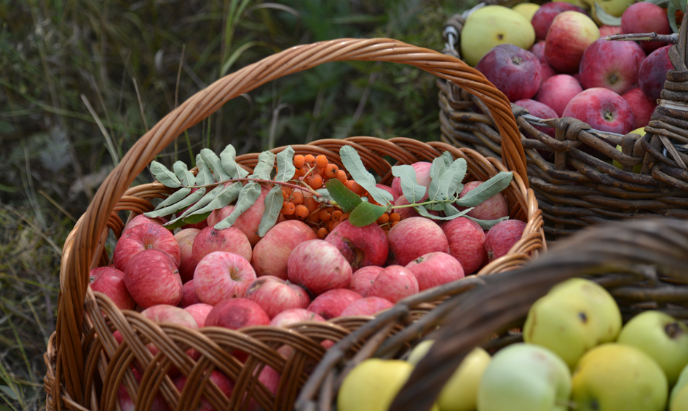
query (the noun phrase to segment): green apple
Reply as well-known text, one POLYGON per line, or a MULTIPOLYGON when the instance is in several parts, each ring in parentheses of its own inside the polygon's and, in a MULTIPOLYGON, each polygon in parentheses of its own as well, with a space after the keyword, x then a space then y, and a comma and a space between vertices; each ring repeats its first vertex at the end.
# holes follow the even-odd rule
POLYGON ((599 4, 604 11, 611 15, 615 17, 621 17, 624 11, 631 5, 636 2, 634 0, 581 0, 588 4, 593 18, 599 25, 603 24, 597 16, 595 8, 595 3, 599 4))
POLYGON ((516 5, 511 9, 522 15, 526 20, 530 22, 535 12, 541 7, 537 4, 533 3, 521 3, 516 5))
POLYGON ((476 66, 482 57, 496 46, 502 44, 513 44, 526 50, 530 49, 535 40, 535 31, 530 22, 519 13, 506 7, 494 5, 490 5, 481 8, 472 13, 466 20, 461 33, 460 41, 461 53, 466 62, 471 66, 476 66))
POLYGON ((688 326, 669 315, 658 311, 647 311, 636 316, 623 327, 617 341, 618 343, 635 347, 654 359, 663 370, 667 378, 669 385, 673 385, 677 380, 682 370, 688 363, 688 326))
POLYGON ((573 385, 571 399, 575 404, 575 411, 617 410, 630 411, 664 411, 667 402, 668 384, 663 371, 652 358, 636 348, 620 344, 610 343, 595 348, 586 353, 581 359, 573 376, 573 385))
POLYGON ((683 411, 688 410, 688 366, 685 366, 671 392, 669 400, 670 407, 670 411, 683 411))
POLYGON ((687 384, 688 386, 688 366, 685 366, 682 371, 677 381, 673 387, 671 393, 670 400, 670 404, 673 399, 675 395, 677 395, 679 391, 681 391, 687 384))
MULTIPOLYGON (((644 137, 645 133, 644 127, 632 131, 631 133, 638 134, 644 137)), ((642 167, 642 163, 635 166, 634 165, 633 172, 636 173, 640 173, 642 167)), ((613 160, 613 165, 620 169, 624 166, 615 160, 613 160)), ((618 151, 622 152, 622 147, 618 144, 616 147, 618 151)))
POLYGON ((478 390, 477 409, 482 411, 566 411, 571 390, 571 377, 568 368, 564 362, 552 352, 542 347, 530 344, 514 344, 498 352, 487 367, 480 381, 478 390))
POLYGON ((602 343, 614 341, 618 335, 622 325, 620 310, 611 295, 602 287, 591 281, 576 278, 565 281, 551 289, 549 293, 537 301, 530 309, 523 330, 523 335, 526 342, 545 347, 561 357, 572 370, 585 352, 602 343))

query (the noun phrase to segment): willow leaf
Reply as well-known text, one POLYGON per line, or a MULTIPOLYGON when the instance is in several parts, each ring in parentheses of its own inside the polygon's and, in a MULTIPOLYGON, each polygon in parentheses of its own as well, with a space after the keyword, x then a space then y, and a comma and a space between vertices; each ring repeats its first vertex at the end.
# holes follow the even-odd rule
POLYGON ((483 220, 477 219, 469 216, 465 216, 469 219, 477 223, 484 230, 488 230, 495 226, 497 224, 501 222, 509 219, 509 217, 502 217, 498 219, 492 220, 483 220))
POLYGON ((393 196, 388 192, 377 187, 376 186, 377 183, 373 175, 367 171, 359 155, 353 147, 349 146, 345 146, 340 149, 340 156, 343 164, 354 180, 354 181, 360 185, 374 198, 377 203, 385 205, 393 203, 393 196))
POLYGON ((236 182, 232 184, 223 188, 222 192, 203 208, 193 213, 192 215, 203 214, 222 208, 228 205, 232 202, 236 200, 243 186, 240 182, 236 182))
POLYGON ((436 220, 452 220, 456 218, 464 216, 473 209, 472 208, 462 211, 458 212, 458 210, 455 210, 459 213, 455 214, 446 216, 440 216, 434 215, 428 212, 428 210, 424 208, 426 207, 420 206, 413 207, 418 211, 421 216, 429 218, 436 220))
POLYGON ((241 214, 253 205, 260 195, 261 191, 261 186, 254 182, 249 182, 240 191, 236 205, 231 214, 221 221, 217 223, 214 227, 217 230, 222 230, 231 227, 236 221, 241 214))
POLYGON ((240 166, 238 164, 235 160, 236 155, 236 151, 231 144, 226 147, 220 155, 221 160, 221 164, 226 173, 233 179, 246 177, 248 175, 248 171, 247 171, 240 166))
POLYGON ((165 186, 172 188, 179 188, 181 185, 181 183, 174 173, 169 170, 162 164, 156 161, 152 161, 150 167, 150 172, 154 175, 155 179, 165 186))
POLYGON ((283 205, 283 198, 282 191, 280 186, 274 186, 267 194, 264 201, 265 206, 265 210, 260 222, 258 230, 258 235, 262 237, 274 226, 277 221, 280 211, 283 205))
POLYGON ((436 178, 431 181, 428 200, 433 201, 442 201, 447 200, 453 196, 465 176, 467 168, 466 160, 459 158, 451 164, 452 165, 436 178))
POLYGON ((501 172, 488 180, 482 183, 455 202, 456 205, 466 207, 473 207, 480 204, 499 193, 510 184, 513 178, 513 174, 510 172, 501 172))
POLYGON ((190 206, 199 200, 205 195, 206 189, 203 187, 192 193, 182 200, 176 203, 166 207, 143 214, 149 218, 155 218, 170 215, 178 211, 190 206))
POLYGON ((188 169, 186 164, 182 161, 178 161, 173 164, 173 168, 176 175, 184 186, 194 186, 196 181, 195 176, 188 169))
POLYGON ((400 178, 400 182, 402 190, 404 196, 410 204, 420 202, 421 198, 425 195, 426 187, 418 184, 415 170, 411 165, 392 166, 392 174, 396 177, 400 178))
POLYGON ((359 227, 363 227, 373 223, 383 215, 387 211, 387 207, 372 204, 368 202, 362 202, 354 208, 349 217, 349 222, 354 226, 359 227))
POLYGON ((213 184, 215 181, 211 172, 206 164, 199 153, 196 157, 196 165, 198 169, 198 173, 196 177, 196 185, 199 186, 213 184))
POLYGON ((212 151, 204 147, 200 152, 201 157, 206 165, 209 167, 213 174, 216 181, 225 181, 230 179, 230 176, 226 173, 221 164, 220 158, 212 151))
POLYGON ((270 151, 264 151, 259 155, 258 159, 258 163, 254 169, 254 172, 248 177, 266 180, 270 180, 270 176, 275 162, 275 154, 270 151))
POLYGON ((172 194, 160 203, 154 210, 158 210, 168 206, 176 203, 182 200, 191 193, 192 189, 188 187, 186 188, 182 188, 178 190, 172 194))
POLYGON ((361 198, 346 187, 342 182, 337 179, 331 179, 326 183, 326 187, 329 193, 334 200, 344 212, 350 212, 362 202, 361 198))
POLYGON ((314 196, 313 198, 317 201, 321 203, 324 203, 334 201, 334 200, 329 191, 327 188, 322 188, 315 191, 320 194, 322 195, 320 196, 314 196))
POLYGON ((197 202, 186 210, 180 215, 181 218, 185 218, 193 214, 210 203, 223 191, 224 188, 221 184, 213 189, 205 195, 197 202))
POLYGON ((286 182, 290 180, 293 176, 296 170, 295 166, 293 165, 293 161, 294 151, 291 146, 287 146, 284 150, 277 154, 277 164, 278 172, 273 181, 286 182))

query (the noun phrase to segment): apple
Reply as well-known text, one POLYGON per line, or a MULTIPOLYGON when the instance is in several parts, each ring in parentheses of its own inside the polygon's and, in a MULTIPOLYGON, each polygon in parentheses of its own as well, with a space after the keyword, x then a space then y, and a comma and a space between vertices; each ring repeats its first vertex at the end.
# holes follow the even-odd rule
MULTIPOLYGON (((644 128, 640 128, 635 130, 634 130, 630 133, 638 134, 643 137, 645 134, 644 128)), ((635 173, 640 173, 642 169, 642 163, 641 163, 634 166, 632 172, 635 173)), ((617 161, 613 159, 613 165, 619 169, 623 169, 623 165, 617 161)), ((617 145, 616 147, 619 152, 623 152, 623 149, 621 145, 617 145)))
POLYGON ((682 370, 688 363, 688 326, 669 315, 658 311, 646 311, 636 316, 627 323, 622 329, 617 340, 617 343, 634 347, 642 351, 654 360, 663 370, 670 386, 675 384, 682 370))
POLYGON ((240 255, 229 252, 221 251, 216 251, 206 255, 198 264, 194 276, 194 287, 199 299, 206 304, 215 305, 224 300, 232 298, 243 298, 249 286, 256 278, 255 272, 248 261, 240 255))
POLYGON ((180 249, 180 258, 179 271, 183 284, 193 279, 193 276, 197 262, 193 255, 192 248, 194 240, 197 235, 200 231, 199 229, 191 228, 186 228, 173 235, 180 249))
POLYGON ((308 321, 326 322, 326 321, 323 317, 316 313, 305 309, 297 308, 283 311, 272 318, 269 325, 271 326, 284 328, 291 324, 308 321))
POLYGON ((558 74, 556 72, 549 64, 545 63, 541 63, 541 80, 540 87, 547 80, 552 77, 558 74))
POLYGON ((183 308, 187 307, 191 305, 201 303, 201 301, 198 297, 195 291, 193 284, 193 279, 183 284, 182 291, 182 298, 179 306, 183 308))
POLYGON ((652 115, 655 110, 657 105, 656 101, 648 98, 639 87, 630 90, 623 94, 622 96, 629 105, 634 115, 635 122, 634 123, 634 129, 643 128, 648 125, 652 115))
POLYGON ((612 35, 616 35, 624 33, 621 26, 615 26, 603 25, 599 28, 600 34, 600 38, 607 37, 612 35))
MULTIPOLYGON (((396 213, 397 213, 402 221, 411 217, 420 217, 419 213, 412 207, 404 207, 402 208, 398 208, 391 210, 396 213)), ((397 206, 407 205, 411 203, 407 200, 405 196, 401 195, 395 202, 394 205, 397 206)))
POLYGON ((398 265, 390 265, 380 272, 373 282, 367 293, 366 297, 379 297, 395 303, 404 298, 419 292, 419 288, 418 281, 413 273, 405 267, 398 265))
POLYGON ((322 294, 315 298, 312 303, 308 306, 308 310, 321 316, 327 320, 340 316, 343 310, 353 302, 362 298, 362 296, 355 292, 347 289, 333 289, 322 294))
POLYGON ((489 261, 492 261, 505 255, 508 254, 509 250, 520 240, 526 227, 526 223, 519 220, 507 220, 499 223, 492 227, 488 232, 486 236, 484 245, 489 261))
POLYGON ((365 297, 367 298, 362 298, 353 302, 343 310, 339 315, 343 317, 350 316, 373 316, 379 312, 390 308, 395 305, 391 302, 383 298, 375 297, 365 297))
POLYGON ((376 187, 386 191, 390 193, 393 197, 393 201, 391 202, 394 202, 399 198, 400 194, 399 192, 395 191, 392 187, 381 184, 376 184, 376 187))
POLYGON ((289 220, 277 224, 271 229, 266 234, 255 246, 251 261, 257 276, 271 275, 286 280, 288 277, 287 262, 291 253, 296 246, 306 241, 317 239, 317 235, 313 231, 307 224, 297 220, 289 220))
POLYGON ((137 304, 145 309, 159 304, 178 305, 182 298, 182 283, 178 271, 169 254, 157 249, 146 249, 133 256, 124 270, 126 288, 133 299, 137 304))
POLYGON ((266 325, 270 323, 269 317, 261 307, 253 301, 243 298, 235 298, 222 301, 215 305, 206 318, 205 327, 217 326, 235 330, 251 326, 266 325))
POLYGON ((352 277, 351 283, 349 289, 363 296, 366 295, 374 280, 377 276, 384 268, 375 266, 369 266, 360 269, 355 272, 352 277))
POLYGON ((588 124, 593 128, 597 130, 621 134, 626 134, 633 130, 635 122, 632 110, 626 101, 618 94, 610 90, 603 88, 592 88, 584 91, 572 99, 566 107, 562 117, 572 117, 582 121, 588 124))
MULTIPOLYGON (((667 15, 666 11, 659 6, 655 4, 647 2, 640 2, 631 5, 624 11, 621 17, 621 28, 622 32, 627 34, 640 33, 648 33, 653 32, 659 34, 671 34, 672 32, 667 15)), ((641 41, 640 45, 646 53, 650 53, 657 49, 666 45, 666 43, 654 41, 641 41)))
POLYGON ((388 256, 389 246, 386 233, 378 224, 372 224, 362 227, 358 227, 351 224, 347 219, 338 225, 326 236, 325 241, 335 246, 341 253, 349 263, 353 272, 363 267, 370 266, 382 266, 386 261, 388 256))
MULTIPOLYGON (((484 220, 493 220, 508 216, 509 214, 508 204, 504 196, 501 192, 496 194, 477 206, 474 207, 467 215, 474 218, 484 220)), ((484 183, 481 181, 472 181, 466 184, 465 184, 458 198, 462 198, 465 196, 471 191, 484 183)))
POLYGON ((139 214, 126 224, 121 234, 123 234, 130 229, 139 225, 148 224, 152 224, 162 226, 167 222, 167 219, 162 217, 158 218, 149 218, 143 215, 144 214, 139 214))
MULTIPOLYGON (((200 230, 208 226, 207 219, 207 218, 197 223, 195 223, 185 224, 181 226, 182 230, 191 228, 200 230)), ((175 216, 178 217, 188 210, 191 206, 189 206, 175 213, 175 216)), ((191 193, 195 192, 197 189, 195 188, 193 189, 192 189, 191 193)))
POLYGON ((568 409, 567 405, 571 389, 571 375, 565 363, 553 353, 545 348, 530 344, 517 343, 509 346, 496 353, 485 369, 478 385, 477 400, 477 409, 483 411, 564 411, 568 409))
POLYGON ((219 231, 210 226, 203 229, 198 233, 193 242, 192 251, 195 260, 199 262, 206 256, 211 253, 217 251, 222 251, 237 254, 241 256, 248 261, 251 261, 252 255, 251 245, 245 234, 235 227, 231 227, 219 231))
POLYGON ((618 335, 621 328, 621 313, 612 296, 601 286, 589 280, 575 278, 563 282, 554 287, 548 294, 536 301, 530 309, 523 330, 524 342, 540 345, 560 356, 572 370, 587 350, 601 343, 614 341, 618 335))
POLYGON ((449 283, 464 278, 464 271, 462 265, 457 259, 446 253, 440 252, 433 252, 422 256, 410 262, 405 268, 412 272, 418 281, 419 291, 423 291, 440 285, 449 283))
POLYGON ((536 11, 531 20, 531 23, 534 28, 537 40, 546 40, 548 32, 555 18, 560 14, 566 11, 570 11, 582 13, 586 13, 583 9, 574 5, 564 2, 557 1, 545 3, 536 11))
POLYGON ((562 74, 552 76, 542 84, 537 94, 535 95, 534 100, 552 108, 559 118, 562 116, 565 108, 572 98, 584 91, 578 80, 568 75, 562 74))
POLYGON ((591 44, 600 37, 599 30, 594 21, 584 14, 574 11, 564 11, 556 16, 551 25, 547 34, 545 52, 545 56, 550 66, 556 71, 566 74, 572 74, 578 71, 584 50, 591 44))
POLYGON ((495 47, 481 58, 476 68, 511 101, 532 98, 537 92, 541 82, 541 67, 537 57, 532 53, 519 47, 509 44, 502 44, 495 47))
MULTIPOLYGON (((124 383, 121 383, 118 390, 118 401, 122 411, 135 411, 135 401, 130 397, 128 392, 124 383)), ((166 401, 159 390, 152 403, 150 411, 171 411, 171 408, 166 401)), ((138 384, 140 384, 142 380, 142 373, 141 373, 135 369, 131 369, 138 384)))
MULTIPOLYGON (((531 115, 543 119, 559 118, 556 112, 550 107, 540 102, 533 100, 519 100, 513 104, 526 108, 531 115)), ((556 130, 552 127, 534 126, 535 129, 554 138, 556 130)), ((552 156, 551 152, 543 150, 538 150, 538 153, 546 159, 552 156)), ((521 130, 525 137, 533 139, 535 138, 528 132, 524 130, 521 130)))
MULTIPOLYGON (((169 305, 161 304, 144 309, 140 314, 156 323, 170 323, 180 325, 192 329, 197 329, 198 325, 190 313, 181 308, 169 305)), ((158 355, 159 349, 154 343, 150 343, 146 346, 153 356, 158 355)), ((171 376, 179 375, 179 371, 175 366, 171 366, 168 372, 171 376)), ((195 350, 191 349, 186 351, 187 355, 194 357, 195 350)), ((134 366, 143 372, 143 367, 136 361, 134 366)))
POLYGON ((136 304, 129 293, 126 287, 124 278, 125 274, 113 267, 99 267, 90 271, 89 278, 89 285, 94 292, 99 292, 107 295, 120 310, 133 310, 136 304))
POLYGON ((290 309, 301 308, 306 309, 311 301, 306 291, 302 288, 276 277, 270 276, 264 276, 257 279, 250 284, 245 294, 245 298, 255 302, 262 307, 271 319, 281 312, 290 309))
POLYGON ((688 403, 688 388, 686 388, 688 384, 688 365, 682 371, 676 383, 673 387, 671 391, 669 399, 670 411, 679 411, 687 409, 688 403))
POLYGON ((363 361, 352 369, 342 382, 337 398, 337 411, 368 411, 387 410, 395 397, 406 381, 413 370, 413 366, 406 361, 396 360, 384 360, 373 358, 363 361))
POLYGON ((448 240, 440 227, 434 221, 421 217, 410 217, 399 222, 387 233, 390 249, 390 259, 392 263, 404 266, 420 256, 433 252, 447 252, 449 248, 448 240))
POLYGON ((531 21, 532 17, 537 11, 540 7, 540 5, 532 3, 526 3, 521 3, 513 6, 512 9, 522 15, 526 20, 531 21))
POLYGON ((591 10, 592 17, 598 24, 602 25, 602 21, 600 19, 597 15, 595 7, 595 3, 598 3, 601 8, 608 14, 614 17, 621 17, 623 13, 635 0, 609 0, 600 2, 595 0, 583 0, 591 10))
POLYGON ((580 77, 582 86, 587 89, 597 87, 601 87, 622 94, 638 85, 638 73, 641 65, 645 58, 645 53, 637 43, 632 41, 611 41, 601 38, 594 42, 584 51, 580 66, 580 77))
POLYGON ((445 223, 442 228, 448 240, 449 250, 449 254, 459 261, 463 268, 465 274, 471 274, 481 267, 487 259, 487 255, 484 248, 485 236, 483 229, 476 222, 464 217, 459 217, 445 223))
POLYGON ((156 249, 167 253, 172 259, 177 268, 180 263, 180 249, 172 233, 162 226, 155 224, 140 224, 126 231, 117 242, 113 254, 113 259, 114 267, 123 272, 130 260, 138 253, 145 250, 156 249))
POLYGON ((548 64, 544 54, 546 43, 545 41, 538 41, 531 47, 530 52, 534 54, 538 59, 538 61, 542 64, 540 65, 547 64, 548 64))
MULTIPOLYGON (((266 185, 261 185, 261 193, 253 205, 252 205, 240 215, 232 226, 238 229, 245 234, 252 247, 261 239, 257 232, 265 209, 264 201, 267 194, 271 188, 266 185)), ((228 205, 221 209, 215 210, 208 216, 208 225, 213 227, 232 213, 235 207, 234 205, 228 205)))
POLYGON ((198 328, 202 328, 205 327, 206 318, 210 312, 214 308, 210 304, 198 303, 185 307, 184 306, 184 310, 188 312, 193 317, 197 324, 198 328))
MULTIPOLYGON (((426 191, 424 195, 420 201, 423 201, 427 199, 429 195, 428 191, 431 182, 430 169, 432 165, 430 162, 417 162, 410 165, 414 168, 416 175, 416 180, 419 185, 426 187, 426 191)), ((399 194, 399 198, 403 197, 403 191, 401 186, 401 182, 399 177, 395 177, 392 182, 391 189, 399 194)))
POLYGON ((291 282, 304 287, 316 296, 330 290, 349 287, 352 275, 351 267, 346 259, 335 246, 323 240, 315 240, 304 241, 294 248, 288 260, 288 277, 291 282))
POLYGON ((576 404, 575 409, 583 411, 602 410, 646 411, 663 411, 667 402, 668 390, 667 379, 659 365, 654 362, 652 358, 636 348, 620 344, 609 343, 594 348, 587 352, 580 360, 573 376, 572 384, 571 401, 576 404))
MULTIPOLYGON (((221 372, 216 370, 210 374, 209 381, 215 384, 225 396, 229 399, 232 394, 234 386, 234 382, 221 372)), ((195 411, 214 411, 215 409, 203 395, 200 400, 195 409, 195 411)), ((185 375, 180 375, 174 381, 174 385, 181 394, 188 379, 185 375)), ((196 387, 188 393, 193 394, 197 393, 196 387)))
POLYGON ((641 65, 638 76, 640 88, 647 97, 654 101, 660 98, 660 94, 666 80, 667 72, 674 69, 673 65, 669 57, 669 50, 671 46, 665 46, 655 50, 645 59, 641 65))

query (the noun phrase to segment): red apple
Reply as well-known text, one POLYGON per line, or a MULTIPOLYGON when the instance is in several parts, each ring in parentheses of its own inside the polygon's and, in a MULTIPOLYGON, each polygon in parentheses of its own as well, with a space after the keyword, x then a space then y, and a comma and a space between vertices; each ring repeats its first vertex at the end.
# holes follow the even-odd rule
POLYGON ((206 327, 218 326, 233 330, 237 330, 245 327, 261 325, 268 325, 270 321, 269 317, 261 307, 253 301, 243 298, 236 298, 222 301, 216 305, 214 307, 207 316, 205 324, 206 327))
POLYGON ((638 80, 638 72, 646 54, 637 43, 630 41, 611 41, 601 38, 592 43, 584 52, 580 65, 580 77, 582 86, 587 89, 597 87, 605 88, 621 94, 637 86, 638 80))
MULTIPOLYGON (((658 34, 671 34, 672 32, 667 15, 666 11, 657 5, 647 2, 641 2, 630 5, 624 12, 621 17, 621 28, 622 32, 627 34, 640 33, 647 33, 654 32, 658 34)), ((659 48, 666 45, 666 43, 654 41, 641 41, 640 44, 646 53, 650 53, 659 48)))
POLYGON ((180 231, 174 235, 180 250, 180 261, 179 270, 183 283, 190 281, 193 277, 193 276, 197 262, 193 256, 192 247, 195 238, 200 231, 199 229, 192 228, 188 228, 180 231))
POLYGON ((550 78, 558 74, 556 72, 549 64, 545 63, 541 63, 541 80, 540 87, 546 81, 550 78))
POLYGON ((366 297, 353 302, 340 314, 342 317, 351 316, 373 316, 379 312, 390 308, 394 306, 393 303, 383 298, 375 297, 366 297))
POLYGON ((353 225, 346 219, 336 227, 326 236, 325 241, 335 246, 342 254, 349 263, 353 272, 363 267, 370 266, 382 266, 386 262, 388 255, 389 247, 386 234, 382 228, 376 224, 372 224, 362 227, 357 227, 353 225))
MULTIPOLYGON (((228 399, 231 397, 233 391, 234 385, 233 381, 224 374, 219 371, 213 371, 210 375, 209 381, 215 384, 228 399)), ((194 411, 214 411, 215 409, 203 395, 194 411)), ((181 394, 188 379, 185 375, 181 375, 174 380, 174 385, 181 394)), ((191 394, 196 394, 195 386, 194 389, 188 392, 191 394)))
POLYGON ((176 240, 171 232, 162 226, 155 224, 141 224, 129 229, 120 238, 117 242, 113 254, 113 259, 114 267, 121 271, 125 270, 126 266, 133 256, 144 250, 157 249, 166 253, 171 256, 176 268, 180 263, 180 250, 176 240))
MULTIPOLYGON (((482 220, 494 220, 499 218, 509 216, 509 210, 505 196, 500 192, 485 201, 472 209, 467 215, 474 218, 482 220)), ((483 183, 482 181, 473 181, 464 185, 463 189, 459 195, 459 199, 463 197, 483 183)))
POLYGON ((674 69, 668 54, 671 46, 665 46, 653 51, 643 62, 640 68, 638 77, 640 87, 645 95, 650 99, 654 101, 660 98, 660 94, 666 80, 667 72, 674 69))
POLYGON ((377 276, 384 268, 376 266, 369 266, 360 269, 355 272, 352 277, 351 283, 349 289, 363 296, 367 295, 367 290, 371 287, 374 280, 377 276))
POLYGON ((544 54, 546 43, 544 40, 536 42, 532 47, 531 46, 530 52, 534 54, 538 59, 538 60, 541 64, 547 64, 547 61, 544 54))
MULTIPOLYGON (((125 385, 121 382, 118 392, 118 401, 122 411, 135 411, 135 401, 130 397, 125 385)), ((170 411, 171 409, 159 390, 152 403, 150 411, 170 411)), ((142 380, 142 374, 135 369, 131 369, 138 384, 140 384, 142 380)))
POLYGON ((313 300, 313 302, 309 305, 308 310, 317 314, 328 320, 340 316, 342 311, 354 301, 361 299, 363 297, 356 292, 346 289, 333 289, 322 294, 313 300))
MULTIPOLYGON (((541 119, 559 118, 556 112, 548 106, 535 100, 519 100, 513 104, 526 108, 530 114, 541 119)), ((550 136, 555 138, 555 129, 552 127, 534 126, 537 130, 550 136)), ((529 132, 522 131, 527 138, 535 138, 528 133, 529 132)))
POLYGON ((631 132, 634 128, 635 121, 633 113, 627 102, 618 94, 610 90, 603 88, 591 88, 581 93, 572 99, 567 106, 562 117, 573 117, 586 123, 596 130, 606 131, 615 133, 624 134, 631 132))
MULTIPOLYGON (((261 194, 252 206, 245 211, 240 215, 232 226, 238 229, 244 233, 252 246, 256 245, 260 239, 257 232, 265 209, 264 199, 271 188, 266 185, 261 185, 261 194)), ((212 227, 231 214, 235 206, 231 205, 214 211, 208 216, 208 226, 212 227)))
MULTIPOLYGON (((403 208, 398 208, 391 211, 395 212, 395 213, 399 214, 401 220, 407 219, 411 217, 418 217, 419 213, 412 207, 405 207, 403 208)), ((410 204, 405 196, 401 195, 394 203, 395 206, 406 205, 410 204)))
POLYGON ((307 308, 311 301, 308 295, 304 289, 300 287, 273 276, 264 276, 257 279, 250 284, 245 294, 245 298, 253 301, 262 307, 271 319, 281 312, 289 309, 300 308, 307 308))
POLYGON ((184 310, 187 311, 193 317, 197 324, 198 328, 202 328, 205 327, 206 318, 210 312, 214 308, 210 304, 198 303, 185 307, 184 310))
POLYGON ((441 228, 434 222, 428 219, 420 217, 412 217, 403 220, 396 224, 388 233, 388 239, 390 247, 390 259, 392 263, 404 266, 413 260, 428 253, 437 251, 442 252, 448 252, 449 246, 447 239, 441 228))
POLYGON ((192 248, 192 253, 196 261, 199 262, 207 255, 216 251, 222 251, 229 252, 240 255, 248 261, 251 261, 252 255, 251 245, 244 233, 235 227, 231 227, 219 231, 210 226, 200 231, 194 240, 192 248))
POLYGON ((248 261, 240 255, 228 252, 221 251, 217 251, 209 254, 199 261, 194 276, 194 287, 199 299, 206 304, 215 305, 224 300, 235 298, 243 298, 249 286, 256 278, 255 272, 248 261))
POLYGON ((566 106, 572 98, 581 93, 583 89, 578 80, 571 76, 562 74, 553 76, 544 82, 533 99, 553 109, 557 116, 561 117, 566 106))
POLYGON ((621 26, 615 26, 603 25, 599 28, 600 34, 600 38, 601 38, 613 35, 622 34, 623 32, 621 26))
POLYGON ((464 278, 464 271, 462 265, 457 259, 446 253, 434 252, 420 257, 410 262, 406 267, 410 271, 415 275, 419 285, 419 291, 423 291, 430 288, 455 281, 464 278))
POLYGON ((185 308, 191 305, 201 303, 201 301, 198 297, 195 291, 193 284, 193 279, 183 284, 182 291, 182 297, 181 301, 179 305, 180 307, 185 308))
POLYGON ((147 249, 133 256, 124 270, 125 275, 124 279, 126 287, 134 301, 143 308, 148 308, 159 304, 178 305, 182 298, 182 283, 176 267, 168 254, 157 249, 147 249))
POLYGON ((476 68, 511 101, 531 98, 537 93, 541 82, 541 67, 537 57, 533 53, 511 44, 499 44, 481 58, 476 68))
POLYGON ((268 231, 264 237, 256 244, 253 250, 252 263, 257 276, 271 275, 283 279, 288 279, 287 264, 289 256, 294 248, 301 243, 307 241, 317 239, 317 235, 313 231, 307 224, 297 220, 282 221, 268 231))
POLYGON ((532 17, 531 22, 535 31, 537 41, 538 40, 546 40, 548 32, 553 21, 560 13, 567 11, 572 11, 582 13, 586 13, 583 9, 574 5, 564 2, 547 2, 549 3, 542 4, 532 17))
POLYGON ((161 226, 168 221, 167 219, 162 217, 158 218, 150 218, 146 217, 142 214, 139 214, 130 221, 126 225, 121 233, 123 234, 128 230, 139 225, 148 224, 152 224, 161 226))
POLYGON ((584 50, 591 44, 600 37, 599 30, 594 21, 584 14, 573 11, 565 11, 556 16, 551 25, 547 34, 545 51, 545 55, 549 65, 556 71, 567 74, 572 74, 578 71, 584 50))
MULTIPOLYGON (((422 197, 421 201, 426 200, 429 195, 428 191, 430 184, 431 180, 430 173, 430 169, 432 165, 430 162, 417 162, 411 165, 414 169, 416 173, 416 180, 419 185, 426 187, 426 191, 424 196, 422 197)), ((399 198, 403 197, 403 191, 401 187, 400 177, 394 177, 391 188, 398 193, 399 193, 400 197, 399 198)))
POLYGON ((378 274, 367 293, 367 297, 379 297, 395 303, 404 298, 419 292, 419 287, 417 279, 412 272, 404 267, 397 265, 390 265, 378 274))
POLYGON ((521 240, 526 225, 527 224, 519 220, 507 220, 499 223, 492 227, 488 232, 486 236, 484 245, 489 261, 492 261, 507 254, 514 244, 521 240))
POLYGON ((623 94, 622 96, 628 103, 633 113, 635 121, 634 129, 643 128, 648 124, 656 108, 657 104, 654 100, 648 98, 639 87, 630 90, 623 94))
MULTIPOLYGON (((192 315, 188 312, 181 308, 162 304, 150 307, 141 312, 142 315, 156 323, 170 323, 180 325, 192 329, 197 329, 198 326, 192 315)), ((146 346, 154 357, 159 351, 158 347, 153 343, 150 343, 146 346)), ((172 366, 169 371, 170 376, 176 376, 180 371, 174 366, 172 366)), ((196 355, 193 349, 189 349, 186 353, 190 356, 196 355)), ((137 361, 134 366, 143 372, 142 366, 137 361)))
POLYGON ((282 327, 283 328, 295 323, 307 321, 312 321, 325 322, 326 320, 321 316, 309 310, 297 308, 298 309, 292 309, 286 310, 276 315, 270 322, 269 326, 282 327))
POLYGON ((292 252, 288 260, 288 277, 291 282, 304 287, 316 296, 330 290, 349 287, 351 281, 352 269, 346 259, 335 246, 323 240, 309 240, 298 245, 292 252))
POLYGON ((386 191, 390 193, 393 197, 393 199, 392 203, 393 203, 398 199, 401 194, 397 192, 389 186, 388 186, 381 184, 376 184, 376 187, 386 191))
POLYGON ((130 295, 126 287, 124 277, 124 273, 112 267, 99 267, 90 271, 89 280, 91 289, 95 292, 99 292, 107 295, 120 310, 133 310, 136 304, 130 295))
POLYGON ((485 234, 482 228, 476 223, 467 218, 459 217, 445 223, 442 228, 448 240, 449 248, 449 253, 460 262, 465 274, 471 274, 481 267, 487 257, 484 247, 485 238, 485 234))

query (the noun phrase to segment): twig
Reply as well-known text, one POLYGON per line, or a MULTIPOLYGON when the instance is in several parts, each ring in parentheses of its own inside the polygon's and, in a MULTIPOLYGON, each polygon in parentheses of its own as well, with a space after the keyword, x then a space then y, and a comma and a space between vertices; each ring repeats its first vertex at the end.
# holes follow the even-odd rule
POLYGON ((135 89, 137 96, 138 101, 141 114, 143 122, 147 133, 150 129, 148 128, 146 119, 144 114, 144 110, 137 83, 136 79, 132 77, 132 79, 135 89))
POLYGON ((309 192, 315 196, 319 197, 323 197, 323 195, 309 187, 300 185, 276 181, 252 178, 238 178, 236 179, 232 179, 221 181, 214 183, 205 185, 197 186, 189 186, 181 185, 180 188, 207 188, 216 187, 221 184, 231 183, 236 182, 251 181, 255 182, 271 184, 275 184, 285 186, 300 190, 309 192))
POLYGON ((74 216, 65 209, 50 196, 44 191, 39 189, 38 193, 45 197, 48 201, 52 203, 55 207, 69 218, 75 223, 78 221, 73 217, 74 216))
POLYGON ((98 126, 106 141, 107 148, 110 153, 113 160, 115 166, 118 166, 119 160, 117 152, 109 134, 102 123, 97 114, 84 94, 81 94, 81 98, 84 103, 98 126))
POLYGON ((621 34, 613 35, 605 37, 607 41, 656 41, 669 43, 674 44, 678 44, 678 35, 677 33, 666 35, 654 33, 634 33, 632 34, 621 34))

